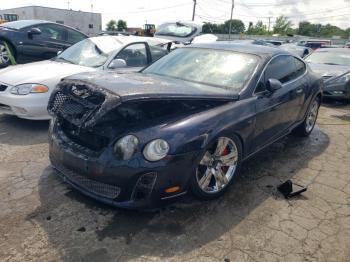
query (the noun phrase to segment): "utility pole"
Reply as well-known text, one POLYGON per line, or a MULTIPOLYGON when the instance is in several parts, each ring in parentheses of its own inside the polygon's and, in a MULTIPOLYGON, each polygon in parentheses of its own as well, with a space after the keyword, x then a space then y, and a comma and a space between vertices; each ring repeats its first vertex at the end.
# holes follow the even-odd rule
POLYGON ((270 21, 271 17, 268 17, 268 32, 270 32, 270 21))
POLYGON ((193 8, 192 21, 194 21, 195 15, 196 6, 197 0, 193 0, 194 3, 193 8))
POLYGON ((232 20, 234 5, 234 0, 232 0, 231 13, 230 19, 229 30, 229 41, 231 38, 231 34, 232 24, 232 20))
POLYGON ((70 8, 70 2, 68 0, 67 4, 68 6, 68 11, 70 8))

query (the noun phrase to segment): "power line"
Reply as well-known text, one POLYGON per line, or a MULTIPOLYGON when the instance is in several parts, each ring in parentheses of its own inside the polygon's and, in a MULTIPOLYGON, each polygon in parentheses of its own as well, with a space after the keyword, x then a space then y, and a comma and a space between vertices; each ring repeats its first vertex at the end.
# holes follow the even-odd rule
POLYGON ((122 14, 139 13, 145 13, 149 12, 162 11, 166 9, 170 9, 178 7, 190 5, 192 3, 181 3, 183 4, 179 4, 171 6, 162 7, 160 8, 148 9, 136 11, 117 12, 103 12, 106 14, 122 14))

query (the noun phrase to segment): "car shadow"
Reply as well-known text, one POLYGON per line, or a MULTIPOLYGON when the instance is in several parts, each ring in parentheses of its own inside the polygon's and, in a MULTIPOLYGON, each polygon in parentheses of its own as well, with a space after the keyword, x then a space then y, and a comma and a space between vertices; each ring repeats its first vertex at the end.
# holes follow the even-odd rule
POLYGON ((322 106, 329 108, 335 108, 347 110, 350 110, 350 103, 347 101, 341 101, 333 99, 325 98, 324 98, 322 102, 322 106))
MULTIPOLYGON (((47 235, 50 246, 57 250, 64 261, 125 261, 136 258, 159 257, 164 260, 175 255, 184 254, 217 240, 218 249, 226 241, 222 241, 225 233, 231 230, 269 198, 279 201, 285 201, 285 206, 290 205, 278 192, 276 188, 280 183, 293 178, 300 170, 307 167, 309 161, 321 154, 329 146, 329 137, 316 127, 310 138, 299 138, 291 135, 282 139, 244 163, 240 175, 225 195, 214 201, 201 202, 193 199, 190 195, 177 204, 152 212, 131 211, 112 208, 101 204, 73 190, 55 175, 55 171, 51 167, 47 167, 41 176, 39 184, 39 194, 41 206, 26 218, 40 225, 47 235)), ((273 215, 273 210, 265 209, 259 223, 270 220, 273 215)), ((307 197, 300 196, 291 201, 307 201, 307 197)))
POLYGON ((49 121, 38 121, 21 119, 15 116, 3 115, 0 114, 0 144, 17 145, 32 145, 44 143, 48 142, 47 136, 49 121))

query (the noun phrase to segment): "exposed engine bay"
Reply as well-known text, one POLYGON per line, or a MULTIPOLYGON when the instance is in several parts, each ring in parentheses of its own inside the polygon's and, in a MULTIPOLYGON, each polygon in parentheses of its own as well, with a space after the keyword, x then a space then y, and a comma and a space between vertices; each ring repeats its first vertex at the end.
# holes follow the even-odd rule
POLYGON ((108 90, 89 83, 84 83, 80 81, 62 81, 57 87, 49 101, 48 110, 51 115, 55 116, 66 136, 76 143, 95 151, 99 151, 106 147, 111 140, 123 133, 163 124, 182 119, 188 115, 194 114, 227 103, 226 101, 203 99, 143 99, 127 101, 123 103, 118 95, 108 90))

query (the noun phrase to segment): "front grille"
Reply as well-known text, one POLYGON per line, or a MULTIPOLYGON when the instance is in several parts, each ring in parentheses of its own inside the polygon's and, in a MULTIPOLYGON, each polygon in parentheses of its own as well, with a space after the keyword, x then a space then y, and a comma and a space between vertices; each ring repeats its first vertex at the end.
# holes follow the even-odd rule
POLYGON ((85 190, 98 196, 110 199, 115 199, 119 196, 120 192, 121 191, 119 187, 113 185, 107 184, 90 179, 84 176, 78 174, 66 168, 59 164, 55 163, 56 164, 53 164, 55 169, 56 169, 60 172, 64 179, 68 179, 69 181, 70 182, 78 186, 84 190, 85 190))
POLYGON ((95 105, 92 105, 87 101, 83 99, 80 99, 79 102, 75 99, 72 98, 71 95, 67 95, 61 92, 57 92, 49 105, 49 112, 55 114, 60 114, 64 116, 69 118, 72 117, 76 119, 82 118, 89 110, 94 109, 95 105))
POLYGON ((0 92, 2 92, 6 90, 8 86, 3 84, 0 84, 0 92))
POLYGON ((1 104, 0 102, 0 109, 7 110, 11 110, 11 107, 7 105, 1 104))
POLYGON ((62 119, 61 122, 60 127, 64 134, 75 143, 82 146, 87 148, 96 152, 100 151, 104 148, 109 144, 109 139, 106 137, 100 135, 96 132, 94 132, 87 130, 83 128, 79 128, 75 125, 66 120, 62 119))

